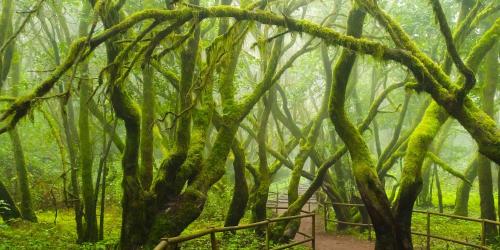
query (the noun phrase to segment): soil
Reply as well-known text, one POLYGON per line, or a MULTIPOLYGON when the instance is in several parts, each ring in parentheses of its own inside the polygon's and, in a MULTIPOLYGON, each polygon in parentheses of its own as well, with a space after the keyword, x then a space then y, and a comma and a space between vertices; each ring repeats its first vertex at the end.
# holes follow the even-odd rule
MULTIPOLYGON (((353 236, 347 235, 339 235, 332 232, 325 232, 323 223, 323 219, 318 216, 317 215, 315 223, 315 234, 316 238, 315 242, 316 246, 315 250, 369 250, 374 249, 374 242, 366 240, 359 239, 353 236)), ((308 217, 302 219, 299 231, 307 235, 311 235, 312 223, 312 218, 308 217)), ((280 195, 279 202, 278 201, 279 207, 287 208, 287 197, 284 195, 280 195)), ((311 211, 315 209, 315 204, 306 204, 303 209, 306 211, 311 211)), ((295 241, 305 240, 305 236, 298 234, 296 234, 295 241)), ((307 242, 303 244, 312 248, 312 242, 307 242)), ((278 209, 278 214, 282 213, 286 210, 282 209, 278 209)))
MULTIPOLYGON (((374 241, 362 240, 357 238, 353 236, 345 235, 337 235, 331 232, 325 232, 323 222, 323 220, 317 217, 315 226, 316 232, 315 231, 316 239, 316 250, 369 250, 374 249, 374 241)), ((311 218, 303 218, 301 224, 299 231, 309 235, 311 234, 312 220, 311 218)), ((305 237, 301 235, 297 234, 295 240, 297 241, 305 239, 305 237)), ((310 242, 303 245, 312 246, 310 242)))

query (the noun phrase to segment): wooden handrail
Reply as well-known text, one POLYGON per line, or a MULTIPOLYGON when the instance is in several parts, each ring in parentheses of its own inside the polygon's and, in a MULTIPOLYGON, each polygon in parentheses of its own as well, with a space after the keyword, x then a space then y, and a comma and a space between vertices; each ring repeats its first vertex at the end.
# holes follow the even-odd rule
MULTIPOLYGON (((489 224, 500 225, 500 222, 486 219, 481 219, 462 216, 428 211, 420 210, 413 210, 414 214, 415 213, 427 214, 426 233, 418 232, 411 232, 411 234, 427 237, 426 245, 427 249, 430 249, 430 239, 432 238, 455 243, 467 246, 474 247, 481 249, 491 249, 486 247, 485 236, 484 230, 485 224, 489 224), (482 224, 481 231, 481 245, 478 245, 467 242, 431 234, 430 229, 430 216, 432 215, 474 222, 478 222, 482 224)), ((348 222, 345 221, 331 220, 328 217, 328 212, 325 205, 351 206, 352 207, 366 207, 362 204, 339 203, 333 202, 324 202, 319 204, 325 208, 324 210, 325 222, 329 221, 334 222, 341 224, 351 225, 356 226, 373 226, 372 224, 368 224, 348 222)), ((325 230, 327 228, 325 223, 325 230)))
POLYGON ((429 211, 419 210, 413 210, 414 213, 420 213, 425 214, 429 213, 429 214, 438 216, 450 218, 463 220, 475 222, 482 222, 483 220, 484 219, 480 219, 468 217, 456 215, 441 213, 429 211))
POLYGON ((477 248, 482 249, 489 249, 487 247, 470 243, 469 242, 461 241, 453 239, 435 235, 428 235, 425 233, 416 232, 412 232, 412 234, 422 236, 427 236, 431 238, 439 239, 445 241, 453 242, 454 243, 463 245, 477 248))
MULTIPOLYGON (((272 218, 262 221, 254 223, 247 224, 239 226, 231 226, 227 227, 211 228, 199 231, 192 234, 180 236, 172 237, 164 237, 160 239, 160 243, 153 250, 160 250, 166 248, 168 245, 181 243, 208 235, 212 236, 211 237, 211 243, 213 248, 214 244, 215 238, 215 233, 218 233, 232 231, 236 231, 250 228, 254 228, 260 226, 265 226, 269 227, 269 224, 282 221, 311 217, 313 222, 312 232, 311 236, 304 240, 300 241, 300 243, 294 242, 278 248, 276 249, 283 249, 300 244, 311 241, 313 242, 313 249, 315 249, 315 228, 314 230, 315 213, 303 211, 301 212, 306 212, 306 214, 291 216, 272 218)), ((269 243, 268 244, 269 239, 268 235, 270 230, 266 230, 266 246, 268 249, 269 243)))
POLYGON ((368 227, 368 226, 372 227, 374 225, 370 224, 358 223, 350 222, 335 220, 326 220, 328 221, 340 224, 342 224, 354 226, 368 227))

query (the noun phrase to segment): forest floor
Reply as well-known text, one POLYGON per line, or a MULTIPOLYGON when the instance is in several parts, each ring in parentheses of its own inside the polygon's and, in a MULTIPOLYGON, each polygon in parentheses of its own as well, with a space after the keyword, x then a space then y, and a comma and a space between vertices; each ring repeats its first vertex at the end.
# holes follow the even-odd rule
MULTIPOLYGON (((315 230, 316 250, 329 250, 333 249, 338 250, 368 250, 374 249, 374 242, 366 240, 354 235, 340 234, 332 232, 326 232, 325 229, 323 215, 317 212, 316 211, 315 230)), ((311 235, 313 223, 311 217, 301 218, 301 222, 299 232, 309 235, 311 235)), ((303 211, 311 212, 317 209, 315 197, 310 200, 311 204, 304 205, 303 211)), ((280 195, 278 202, 278 207, 287 207, 288 203, 287 199, 287 195, 280 195)), ((306 240, 306 237, 300 234, 296 234, 294 241, 306 240)), ((312 248, 312 242, 304 243, 303 245, 312 248)), ((284 213, 285 209, 278 209, 278 214, 284 213)), ((270 200, 271 204, 275 205, 277 203, 270 200)))
MULTIPOLYGON (((79 245, 74 242, 76 238, 74 216, 71 209, 62 209, 58 211, 57 223, 54 223, 55 214, 53 210, 37 211, 39 223, 32 223, 17 221, 12 225, 7 225, 0 220, 0 250, 15 249, 110 249, 116 243, 119 238, 121 220, 120 207, 112 206, 106 210, 104 240, 95 244, 79 245)), ((324 229, 322 212, 318 211, 316 219, 316 249, 354 250, 373 249, 374 241, 368 241, 367 232, 361 233, 355 227, 341 233, 335 231, 335 224, 331 222, 328 225, 328 233, 324 229)), ((475 243, 480 243, 481 223, 467 222, 437 216, 432 218, 432 233, 442 236, 475 243)), ((212 194, 200 218, 187 228, 183 234, 189 234, 210 227, 219 227, 223 225, 229 193, 222 196, 212 194)), ((221 245, 221 249, 241 249, 250 250, 261 249, 263 243, 261 238, 256 237, 253 230, 243 230, 233 235, 217 234, 217 238, 221 245)), ((209 237, 203 237, 182 246, 184 250, 194 250, 207 249, 210 243, 209 237)), ((425 231, 426 219, 424 215, 417 214, 413 215, 413 229, 420 232, 425 231)), ((437 240, 432 240, 432 249, 466 249, 462 246, 437 240)), ((302 221, 300 231, 307 234, 311 233, 312 222, 309 218, 302 221)), ((425 244, 425 237, 413 237, 416 248, 425 244)), ((297 250, 310 249, 310 243, 293 248, 297 250)), ((241 224, 250 223, 250 216, 248 212, 241 224)), ((478 217, 478 211, 472 209, 470 217, 478 217)), ((445 206, 445 213, 452 214, 451 206, 445 206)), ((470 198, 474 204, 479 202, 475 196, 470 198)), ((500 249, 499 245, 490 247, 494 249, 500 249)), ((303 236, 297 236, 296 240, 302 240, 303 236)), ((270 214, 275 212, 270 208, 270 214)), ((286 206, 285 202, 279 206, 286 206)), ((306 204, 305 210, 309 210, 306 204)), ((452 204, 451 200, 447 203, 452 204)))
MULTIPOLYGON (((55 213, 52 211, 37 212, 39 223, 35 224, 18 220, 9 226, 0 222, 0 250, 15 249, 109 249, 118 240, 118 236, 120 223, 120 215, 118 209, 110 209, 106 211, 105 230, 105 240, 94 245, 79 245, 75 243, 76 236, 74 227, 73 214, 71 210, 64 209, 58 211, 57 223, 54 223, 55 213)), ((373 243, 359 238, 359 236, 343 235, 324 231, 323 220, 319 215, 316 220, 316 250, 323 250, 329 249, 342 250, 358 250, 373 249, 373 243)), ((258 249, 257 245, 260 243, 257 238, 253 237, 253 232, 249 231, 240 233, 232 239, 228 239, 221 235, 217 235, 220 241, 224 241, 225 249, 258 249), (246 244, 244 248, 241 248, 242 244, 246 244)), ((311 218, 306 218, 302 220, 300 231, 310 235, 312 226, 312 222, 311 218)), ((201 239, 197 242, 192 242, 184 246, 183 249, 200 249, 200 246, 207 246, 208 239, 201 239)), ((192 230, 196 232, 196 228, 203 228, 208 221, 205 221, 193 226, 192 230)), ((310 249, 311 245, 310 243, 292 249, 310 249)), ((303 236, 297 235, 296 240, 303 240, 303 236)))
POLYGON ((19 220, 8 225, 0 220, 0 250, 21 249, 50 249, 54 250, 65 249, 109 249, 118 240, 119 236, 121 221, 119 210, 113 208, 106 211, 104 233, 104 240, 94 244, 85 244, 81 245, 76 243, 76 233, 73 210, 69 209, 59 209, 56 221, 54 211, 37 211, 38 224, 19 220))
MULTIPOLYGON (((316 250, 329 250, 333 249, 338 250, 369 250, 374 249, 374 244, 372 241, 364 240, 352 235, 347 235, 337 234, 330 232, 325 232, 323 220, 319 215, 316 220, 315 227, 316 250)), ((304 218, 301 222, 300 230, 298 231, 310 234, 312 227, 312 218, 304 218)), ((306 238, 301 235, 297 234, 295 238, 296 241, 303 240, 306 238)), ((312 247, 311 243, 306 243, 305 246, 312 247)))

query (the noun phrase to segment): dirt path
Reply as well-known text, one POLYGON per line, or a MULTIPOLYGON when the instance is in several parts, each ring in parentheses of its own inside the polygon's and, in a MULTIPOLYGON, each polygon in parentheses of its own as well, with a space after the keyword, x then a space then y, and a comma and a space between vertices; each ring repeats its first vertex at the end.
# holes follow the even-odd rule
MULTIPOLYGON (((366 240, 361 240, 349 235, 337 235, 333 233, 329 232, 325 232, 323 223, 323 219, 319 216, 316 216, 315 226, 316 244, 316 250, 369 250, 374 249, 374 242, 366 240)), ((302 219, 299 231, 309 235, 311 234, 312 224, 312 218, 304 218, 302 219)), ((278 201, 279 207, 287 207, 287 197, 280 195, 279 202, 278 201)), ((311 211, 313 211, 316 205, 312 204, 309 206, 307 203, 304 207, 304 210, 308 211, 310 207, 311 211)), ((297 234, 295 238, 296 241, 304 240, 305 236, 297 234)), ((278 209, 278 214, 282 213, 286 210, 282 209, 278 209)), ((312 246, 311 242, 303 244, 310 247, 312 246)))
MULTIPOLYGON (((318 215, 316 218, 316 223, 315 227, 316 231, 316 250, 369 250, 374 249, 374 243, 370 241, 358 239, 352 236, 346 235, 336 235, 331 232, 324 232, 323 218, 322 220, 318 215)), ((305 233, 309 235, 311 231, 312 223, 312 218, 304 218, 301 222, 300 231, 305 233)), ((297 234, 295 240, 297 241, 305 239, 305 237, 301 235, 297 234)), ((312 246, 310 242, 305 244, 310 247, 312 246)))

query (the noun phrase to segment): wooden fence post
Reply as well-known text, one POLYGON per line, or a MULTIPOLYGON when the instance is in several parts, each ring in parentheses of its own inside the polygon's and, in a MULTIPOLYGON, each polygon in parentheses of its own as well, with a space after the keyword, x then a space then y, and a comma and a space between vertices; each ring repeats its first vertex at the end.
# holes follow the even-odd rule
POLYGON ((214 250, 219 250, 216 239, 216 236, 214 231, 213 230, 210 234, 211 245, 211 249, 214 250))
POLYGON ((430 214, 428 210, 427 211, 426 213, 427 217, 426 234, 426 249, 428 250, 432 249, 430 247, 431 241, 430 243, 431 239, 430 236, 431 232, 430 227, 430 214))
POLYGON ((266 227, 265 242, 266 240, 266 250, 270 250, 270 225, 269 227, 270 222, 271 221, 267 220, 266 227))
POLYGON ((485 221, 483 218, 481 221, 481 246, 485 246, 486 244, 485 228, 485 221))
POLYGON ((312 216, 312 227, 311 231, 312 241, 312 249, 314 250, 316 249, 315 230, 315 224, 316 226, 315 219, 315 213, 313 213, 312 216))
POLYGON ((327 226, 328 223, 328 211, 326 203, 323 204, 324 212, 324 228, 325 232, 329 232, 327 231, 328 227, 327 228, 328 224, 327 226))
POLYGON ((276 185, 276 206, 275 204, 276 215, 278 215, 279 198, 279 191, 276 185))

